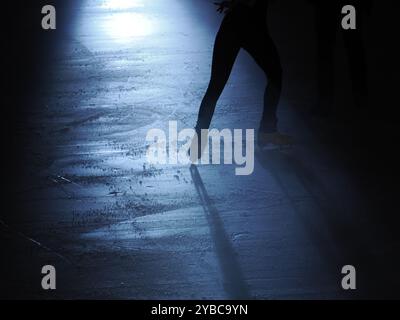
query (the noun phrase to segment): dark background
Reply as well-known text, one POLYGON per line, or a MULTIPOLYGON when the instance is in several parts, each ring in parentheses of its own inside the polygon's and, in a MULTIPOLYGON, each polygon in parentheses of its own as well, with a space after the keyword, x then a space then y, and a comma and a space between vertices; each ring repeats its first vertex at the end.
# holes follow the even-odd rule
MULTIPOLYGON (((348 118, 346 116, 352 106, 346 106, 333 117, 321 121, 329 124, 329 130, 323 129, 324 125, 315 125, 306 109, 297 111, 314 129, 315 135, 320 135, 338 155, 345 155, 354 174, 358 177, 365 200, 366 214, 371 215, 393 236, 392 244, 399 243, 398 232, 399 225, 397 159, 399 143, 398 136, 398 52, 398 12, 394 1, 374 1, 373 16, 369 21, 368 30, 365 34, 366 50, 368 54, 369 104, 364 110, 350 110, 360 116, 348 118)), ((26 136, 20 136, 21 128, 29 119, 29 110, 34 104, 39 87, 43 85, 41 76, 46 73, 47 61, 59 48, 59 41, 71 26, 79 9, 80 1, 40 1, 19 0, 8 1, 2 15, 3 30, 6 38, 3 43, 4 65, 2 76, 4 85, 3 120, 2 132, 5 139, 3 174, 3 209, 0 215, 4 221, 10 221, 20 213, 15 209, 14 190, 20 179, 19 173, 25 167, 30 165, 21 145, 28 142, 26 136), (44 4, 54 4, 57 9, 57 31, 43 32, 40 24, 42 16, 40 10, 44 4)), ((285 38, 277 39, 277 42, 287 41, 291 43, 293 52, 297 48, 301 48, 293 59, 293 64, 312 54, 316 43, 308 43, 298 39, 298 35, 284 32, 285 28, 292 30, 300 20, 302 12, 291 12, 289 7, 287 17, 275 17, 271 19, 272 29, 277 28, 277 23, 285 21, 279 26, 281 34, 285 34, 285 38)), ((382 292, 382 296, 399 297, 398 291, 394 292, 382 292)), ((398 256, 387 257, 395 266, 398 262, 398 256)), ((304 12, 309 13, 313 8, 304 2, 304 12)), ((343 50, 343 42, 337 41, 337 50, 343 50)), ((302 76, 288 74, 296 81, 302 76)), ((336 79, 336 87, 341 89, 340 79, 336 79)), ((341 71, 346 78, 346 67, 341 71)), ((351 95, 350 89, 344 95, 351 95)), ((302 80, 302 86, 308 86, 302 80)), ((381 275, 386 270, 380 270, 381 275)))

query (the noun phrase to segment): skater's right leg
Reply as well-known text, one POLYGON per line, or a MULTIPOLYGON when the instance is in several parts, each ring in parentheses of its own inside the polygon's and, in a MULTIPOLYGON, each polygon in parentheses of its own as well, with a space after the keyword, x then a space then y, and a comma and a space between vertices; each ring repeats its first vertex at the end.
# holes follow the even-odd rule
POLYGON ((191 160, 194 162, 201 157, 203 150, 206 144, 201 138, 201 130, 209 128, 215 109, 218 100, 229 78, 235 61, 239 51, 240 47, 235 37, 234 22, 228 14, 225 18, 217 35, 214 46, 212 63, 211 78, 205 95, 201 103, 198 118, 195 129, 198 139, 194 140, 193 141, 191 150, 196 147, 194 143, 195 141, 197 144, 197 154, 195 155, 191 154, 191 160))
POLYGON ((235 38, 234 30, 232 24, 227 16, 223 22, 215 40, 212 63, 211 78, 206 92, 201 104, 197 122, 196 129, 208 129, 210 125, 212 117, 214 113, 217 102, 229 78, 235 61, 239 51, 240 47, 235 38))

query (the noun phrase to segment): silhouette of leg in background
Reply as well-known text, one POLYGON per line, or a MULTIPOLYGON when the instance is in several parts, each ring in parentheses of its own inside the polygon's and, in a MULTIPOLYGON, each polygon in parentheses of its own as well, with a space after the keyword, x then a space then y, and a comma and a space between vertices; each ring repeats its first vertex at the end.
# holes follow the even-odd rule
POLYGON ((336 6, 332 3, 322 3, 318 2, 316 5, 316 23, 317 45, 317 106, 314 108, 313 113, 321 116, 325 116, 331 113, 332 109, 334 92, 334 60, 336 40, 337 25, 338 23, 337 19, 336 6))
POLYGON ((367 77, 367 68, 366 55, 363 37, 363 28, 364 24, 363 19, 363 15, 359 14, 357 18, 358 20, 358 29, 354 30, 342 30, 343 37, 349 65, 349 70, 352 86, 354 104, 357 109, 365 109, 367 106, 367 96, 368 92, 367 77))
POLYGON ((363 38, 363 30, 365 26, 364 15, 371 3, 367 0, 363 2, 353 0, 346 2, 342 0, 336 1, 310 1, 314 4, 316 11, 317 54, 317 105, 313 112, 314 114, 326 116, 332 114, 335 82, 334 78, 335 72, 335 49, 337 42, 337 35, 338 27, 343 37, 344 47, 347 57, 349 69, 349 75, 352 86, 354 104, 357 109, 365 108, 367 100, 367 77, 366 56, 363 38), (347 4, 351 4, 357 9, 357 30, 343 30, 341 27, 341 8, 347 4))

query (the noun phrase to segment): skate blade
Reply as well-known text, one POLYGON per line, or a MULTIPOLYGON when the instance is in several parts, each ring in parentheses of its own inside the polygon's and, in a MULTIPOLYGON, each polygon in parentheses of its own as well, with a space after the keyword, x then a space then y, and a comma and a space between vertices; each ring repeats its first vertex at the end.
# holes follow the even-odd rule
POLYGON ((291 149, 293 148, 294 144, 287 144, 283 145, 268 143, 270 144, 266 144, 258 147, 262 151, 274 151, 276 150, 281 151, 291 149))

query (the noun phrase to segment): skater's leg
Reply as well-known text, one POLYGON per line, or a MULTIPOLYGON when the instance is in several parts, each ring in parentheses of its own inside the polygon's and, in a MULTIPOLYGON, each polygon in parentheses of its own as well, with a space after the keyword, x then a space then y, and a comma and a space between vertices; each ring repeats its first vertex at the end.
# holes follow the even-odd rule
POLYGON ((278 52, 276 47, 273 41, 267 33, 268 32, 259 32, 260 35, 246 43, 244 47, 254 59, 256 62, 262 69, 265 73, 268 81, 264 95, 264 107, 263 114, 260 126, 260 131, 267 133, 272 133, 277 131, 277 110, 281 94, 282 86, 282 69, 278 52))
POLYGON ((235 21, 232 21, 232 17, 227 14, 216 37, 214 46, 212 63, 211 78, 206 92, 201 103, 198 117, 195 129, 198 139, 194 139, 192 142, 191 151, 197 150, 197 153, 189 152, 192 163, 201 157, 206 144, 201 138, 201 130, 209 128, 214 112, 218 100, 229 78, 232 69, 240 48, 237 40, 235 37, 235 21))
MULTIPOLYGON (((278 132, 277 127, 278 120, 277 115, 277 110, 281 94, 282 86, 282 69, 278 52, 276 47, 273 41, 270 37, 266 29, 262 32, 253 32, 252 35, 256 35, 256 37, 249 37, 247 41, 245 42, 244 47, 255 60, 265 73, 268 81, 264 95, 264 107, 263 114, 258 135, 258 145, 263 148, 269 146, 283 146, 293 144, 293 139, 289 136, 278 132)), ((261 30, 258 26, 255 30, 261 30)))
POLYGON ((216 37, 213 54, 211 77, 207 90, 200 107, 196 129, 208 129, 218 100, 228 80, 235 61, 240 48, 237 42, 232 28, 230 24, 229 20, 225 19, 216 37))

